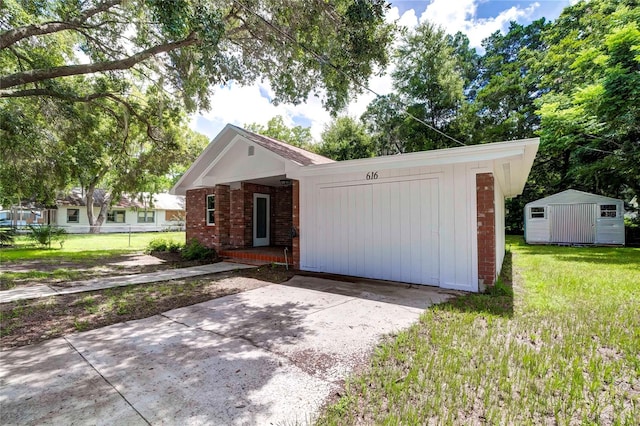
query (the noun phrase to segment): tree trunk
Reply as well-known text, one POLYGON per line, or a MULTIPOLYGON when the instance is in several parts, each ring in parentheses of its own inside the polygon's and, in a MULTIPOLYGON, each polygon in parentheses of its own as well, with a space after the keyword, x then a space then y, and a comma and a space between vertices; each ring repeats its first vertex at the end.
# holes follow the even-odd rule
POLYGON ((89 229, 89 233, 100 233, 101 226, 104 223, 110 202, 110 197, 106 192, 100 201, 99 199, 100 209, 97 218, 94 214, 93 210, 95 190, 95 185, 90 185, 86 190, 85 198, 87 215, 90 228, 89 229))

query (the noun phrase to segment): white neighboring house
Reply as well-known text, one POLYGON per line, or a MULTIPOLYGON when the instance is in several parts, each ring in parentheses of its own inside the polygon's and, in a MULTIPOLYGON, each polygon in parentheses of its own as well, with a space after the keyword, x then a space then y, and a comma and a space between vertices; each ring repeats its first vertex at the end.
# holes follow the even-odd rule
MULTIPOLYGON (((148 232, 174 230, 184 230, 185 220, 185 201, 183 196, 178 196, 166 193, 152 194, 154 195, 144 194, 141 199, 124 194, 119 201, 111 206, 100 229, 100 233, 135 232, 148 232)), ((70 233, 88 233, 90 228, 87 216, 85 200, 81 188, 74 188, 67 196, 56 201, 57 207, 55 224, 64 228, 70 233)), ((94 216, 98 216, 100 208, 94 204, 94 216)), ((103 191, 95 190, 99 197, 103 191)))
POLYGON ((612 198, 570 189, 529 203, 525 207, 525 242, 532 244, 584 244, 607 245, 625 245, 624 204, 622 200, 612 198))

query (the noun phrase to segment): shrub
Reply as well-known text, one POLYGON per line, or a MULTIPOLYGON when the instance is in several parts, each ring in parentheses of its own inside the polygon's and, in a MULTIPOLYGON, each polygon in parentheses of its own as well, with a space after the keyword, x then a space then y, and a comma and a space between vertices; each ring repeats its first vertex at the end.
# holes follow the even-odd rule
POLYGON ((209 260, 215 258, 216 256, 215 250, 206 247, 196 239, 191 239, 185 246, 182 252, 182 257, 186 260, 209 260))
POLYGON ((180 252, 183 248, 183 244, 172 240, 167 240, 163 238, 157 238, 150 241, 145 251, 146 253, 159 252, 167 252, 176 253, 180 252))
POLYGON ((49 246, 50 248, 52 242, 56 241, 62 246, 67 237, 67 233, 65 229, 56 226, 42 225, 35 226, 30 224, 28 227, 30 231, 29 238, 33 240, 43 246, 49 246))
POLYGON ((158 252, 163 252, 167 251, 167 246, 168 248, 169 243, 166 239, 162 238, 155 238, 150 241, 147 246, 146 251, 147 253, 158 252))
POLYGON ((13 228, 6 227, 2 227, 1 229, 0 227, 0 246, 6 246, 11 245, 14 243, 15 231, 13 228))

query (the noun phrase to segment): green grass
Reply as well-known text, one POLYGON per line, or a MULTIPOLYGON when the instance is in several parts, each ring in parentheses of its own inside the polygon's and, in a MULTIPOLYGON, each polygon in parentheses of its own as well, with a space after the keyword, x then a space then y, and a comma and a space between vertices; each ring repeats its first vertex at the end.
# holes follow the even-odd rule
POLYGON ((52 246, 51 250, 33 246, 25 236, 18 237, 16 241, 17 247, 0 249, 0 262, 63 258, 69 260, 94 260, 102 257, 123 254, 144 250, 152 239, 161 237, 170 240, 182 242, 186 239, 184 232, 154 232, 148 233, 116 234, 81 234, 69 235, 62 248, 52 246))
POLYGON ((509 238, 510 251, 505 262, 503 280, 508 281, 513 272, 514 289, 512 294, 505 285, 487 295, 468 295, 427 310, 416 325, 392 338, 378 348, 368 368, 358 376, 350 379, 340 400, 325 409, 319 424, 622 424, 637 425, 640 414, 640 248, 579 248, 524 245, 520 238, 509 238))

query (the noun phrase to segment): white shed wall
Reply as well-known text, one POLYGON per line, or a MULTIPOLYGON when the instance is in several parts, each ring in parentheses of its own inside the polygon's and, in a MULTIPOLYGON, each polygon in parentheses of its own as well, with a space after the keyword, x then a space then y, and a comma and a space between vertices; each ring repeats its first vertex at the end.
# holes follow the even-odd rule
POLYGON ((623 201, 577 191, 570 190, 563 193, 559 193, 546 198, 529 203, 525 207, 525 242, 530 243, 552 243, 551 226, 554 206, 582 204, 589 204, 594 205, 596 217, 594 228, 594 244, 601 244, 624 245, 625 240, 624 221, 624 205, 623 201), (600 217, 600 205, 616 204, 618 213, 616 218, 600 217), (545 218, 531 218, 531 207, 545 207, 545 218))

